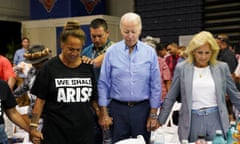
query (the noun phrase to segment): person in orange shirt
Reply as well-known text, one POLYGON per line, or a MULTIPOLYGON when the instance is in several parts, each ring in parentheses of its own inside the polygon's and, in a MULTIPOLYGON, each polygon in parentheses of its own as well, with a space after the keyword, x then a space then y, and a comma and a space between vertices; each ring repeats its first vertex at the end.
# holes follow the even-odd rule
POLYGON ((8 84, 11 90, 13 90, 14 86, 16 82, 16 77, 14 72, 13 69, 11 62, 5 57, 1 55, 0 56, 0 79, 6 81, 8 84))

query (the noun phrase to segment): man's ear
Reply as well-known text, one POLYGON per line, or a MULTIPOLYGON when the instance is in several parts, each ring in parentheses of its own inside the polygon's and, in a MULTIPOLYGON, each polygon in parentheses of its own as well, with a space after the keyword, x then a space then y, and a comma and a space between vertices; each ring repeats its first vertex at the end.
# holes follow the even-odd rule
POLYGON ((64 45, 64 43, 62 41, 60 44, 61 50, 64 45))

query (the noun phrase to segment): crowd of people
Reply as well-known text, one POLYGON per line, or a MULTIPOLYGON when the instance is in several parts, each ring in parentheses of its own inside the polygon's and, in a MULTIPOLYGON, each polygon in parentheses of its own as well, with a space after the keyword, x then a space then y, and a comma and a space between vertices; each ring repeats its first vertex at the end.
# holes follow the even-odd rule
POLYGON ((12 63, 5 57, 0 55, 0 143, 7 144, 8 140, 5 130, 3 114, 5 113, 11 121, 29 133, 31 140, 34 144, 64 144, 68 143, 85 144, 102 144, 104 130, 110 130, 112 143, 142 135, 149 144, 151 132, 162 126, 166 121, 174 103, 177 101, 183 103, 180 109, 173 118, 178 127, 178 133, 180 141, 186 139, 190 142, 195 142, 199 136, 204 136, 206 140, 211 141, 215 135, 216 130, 222 130, 225 136, 229 127, 229 121, 235 120, 240 109, 240 84, 240 67, 239 58, 230 47, 229 37, 225 34, 219 34, 215 35, 207 31, 201 31, 195 34, 187 46, 179 46, 176 42, 164 43, 158 38, 148 36, 140 40, 142 25, 141 17, 137 13, 129 12, 122 15, 119 23, 122 40, 117 42, 111 40, 107 22, 101 18, 92 19, 89 27, 92 44, 85 46, 86 36, 78 21, 67 21, 61 34, 60 39, 61 53, 52 57, 51 50, 43 45, 30 45, 30 39, 25 37, 21 40, 23 48, 17 50, 12 63), (27 94, 29 102, 28 114, 22 115, 16 110, 17 99, 27 94))

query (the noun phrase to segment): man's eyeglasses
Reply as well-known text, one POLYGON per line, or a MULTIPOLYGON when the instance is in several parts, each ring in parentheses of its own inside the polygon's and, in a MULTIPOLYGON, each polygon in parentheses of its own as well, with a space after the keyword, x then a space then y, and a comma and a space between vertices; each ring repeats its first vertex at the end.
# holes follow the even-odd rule
POLYGON ((227 39, 222 37, 218 35, 215 35, 214 38, 224 42, 227 42, 227 39))

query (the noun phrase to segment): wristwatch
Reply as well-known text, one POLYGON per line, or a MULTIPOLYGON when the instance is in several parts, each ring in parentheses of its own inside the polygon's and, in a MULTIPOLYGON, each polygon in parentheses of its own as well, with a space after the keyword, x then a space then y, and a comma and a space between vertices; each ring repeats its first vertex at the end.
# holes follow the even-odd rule
POLYGON ((150 113, 149 117, 153 119, 158 119, 158 115, 155 113, 150 113))

